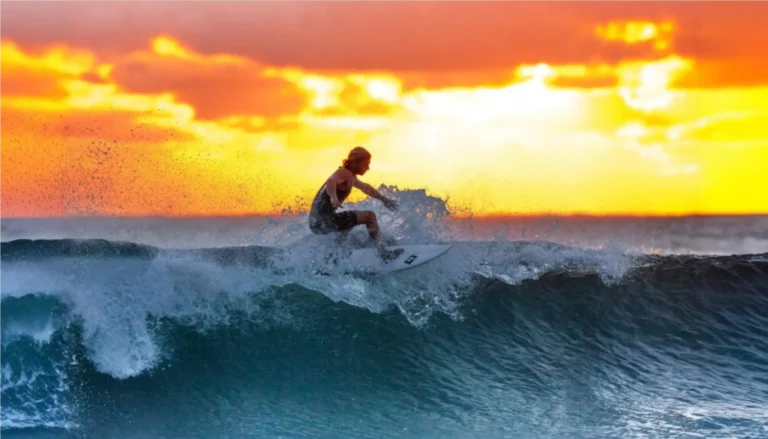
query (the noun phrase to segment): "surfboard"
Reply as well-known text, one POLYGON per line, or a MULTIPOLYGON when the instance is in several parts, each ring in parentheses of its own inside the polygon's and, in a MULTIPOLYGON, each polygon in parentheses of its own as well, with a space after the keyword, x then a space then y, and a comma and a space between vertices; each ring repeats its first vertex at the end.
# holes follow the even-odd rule
POLYGON ((432 245, 410 245, 386 247, 391 250, 400 249, 405 250, 396 258, 386 262, 381 260, 375 249, 371 248, 359 249, 352 251, 347 260, 350 268, 357 271, 383 273, 394 272, 408 269, 420 266, 435 259, 443 254, 452 247, 448 244, 436 244, 432 245))

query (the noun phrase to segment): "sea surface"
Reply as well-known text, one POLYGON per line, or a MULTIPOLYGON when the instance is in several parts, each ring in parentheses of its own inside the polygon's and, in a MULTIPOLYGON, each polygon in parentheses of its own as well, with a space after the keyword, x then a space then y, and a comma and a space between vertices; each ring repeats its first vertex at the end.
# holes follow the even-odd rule
MULTIPOLYGON (((367 202, 359 203, 380 213, 385 238, 392 244, 450 243, 454 246, 442 257, 422 266, 386 276, 342 270, 329 257, 340 245, 332 238, 311 236, 302 216, 218 218, 10 218, 2 220, 1 300, 2 376, 0 424, 3 438, 768 438, 768 216, 655 218, 452 218, 442 202, 419 191, 399 192, 401 210, 396 215, 367 202)), ((364 229, 354 231, 343 245, 357 247, 369 246, 364 229)))

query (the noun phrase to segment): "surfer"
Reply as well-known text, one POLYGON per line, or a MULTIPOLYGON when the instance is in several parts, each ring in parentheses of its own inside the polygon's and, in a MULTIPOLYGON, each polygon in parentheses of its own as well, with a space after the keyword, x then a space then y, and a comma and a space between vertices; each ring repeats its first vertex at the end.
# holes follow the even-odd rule
POLYGON ((357 175, 363 175, 368 171, 371 159, 371 153, 361 146, 357 146, 351 150, 341 166, 330 176, 319 190, 314 198, 309 216, 309 227, 314 234, 326 234, 336 232, 345 235, 354 227, 358 225, 366 225, 370 236, 374 242, 379 255, 385 262, 396 258, 402 253, 404 249, 390 250, 386 249, 380 238, 379 228, 376 214, 371 211, 350 211, 336 212, 350 193, 353 187, 357 188, 367 195, 381 201, 388 209, 396 211, 398 207, 396 200, 385 197, 370 185, 359 180, 357 175))

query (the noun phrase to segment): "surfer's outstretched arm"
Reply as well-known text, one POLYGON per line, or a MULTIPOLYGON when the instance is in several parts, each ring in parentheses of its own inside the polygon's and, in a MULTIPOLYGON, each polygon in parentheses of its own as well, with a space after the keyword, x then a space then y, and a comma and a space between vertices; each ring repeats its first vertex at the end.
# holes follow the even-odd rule
POLYGON ((364 193, 369 196, 377 199, 381 201, 385 206, 391 210, 395 211, 399 208, 396 200, 388 198, 384 196, 374 188, 370 185, 359 180, 360 179, 355 179, 354 186, 361 190, 364 193))

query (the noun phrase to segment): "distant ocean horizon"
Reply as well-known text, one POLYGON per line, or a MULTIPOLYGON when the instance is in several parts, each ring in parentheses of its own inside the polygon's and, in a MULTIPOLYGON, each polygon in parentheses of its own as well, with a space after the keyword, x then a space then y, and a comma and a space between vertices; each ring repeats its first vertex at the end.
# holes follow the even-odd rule
MULTIPOLYGON (((768 249, 768 214, 756 214, 618 215, 567 214, 449 215, 440 218, 440 232, 445 239, 474 240, 540 240, 587 245, 617 245, 654 253, 687 253, 720 254, 758 253, 768 249), (671 236, 678 232, 682 235, 675 238, 671 236)), ((306 234, 310 233, 306 223, 306 214, 288 214, 208 215, 174 216, 146 215, 127 216, 93 215, 38 217, 0 217, 2 242, 17 239, 54 239, 61 238, 134 240, 152 245, 189 246, 211 246, 259 244, 280 246, 288 243, 302 233, 302 225, 306 234), (182 238, 184 231, 195 234, 196 239, 191 240, 182 238), (158 229, 173 230, 178 225, 179 229, 170 234, 158 233, 158 229), (285 228, 291 228, 294 234, 284 235, 285 228)))

